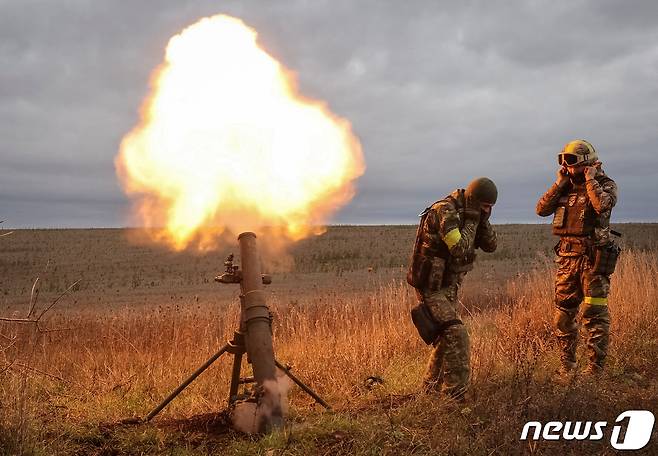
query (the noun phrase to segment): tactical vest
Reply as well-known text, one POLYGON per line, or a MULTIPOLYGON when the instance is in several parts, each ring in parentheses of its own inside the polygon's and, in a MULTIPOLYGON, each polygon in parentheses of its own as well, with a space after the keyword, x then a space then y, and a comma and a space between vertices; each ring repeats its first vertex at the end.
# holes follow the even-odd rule
MULTIPOLYGON (((460 214, 460 228, 463 228, 464 219, 463 214, 463 204, 451 195, 443 200, 438 201, 427 208, 420 215, 420 221, 417 230, 415 242, 409 267, 407 274, 407 282, 412 286, 418 289, 426 288, 432 267, 432 257, 438 257, 448 260, 450 257, 449 248, 442 239, 436 241, 430 236, 426 227, 427 216, 433 210, 433 206, 441 201, 451 201, 455 206, 460 214)), ((463 190, 460 190, 461 199, 463 202, 463 190)))
MULTIPOLYGON (((570 184, 558 200, 558 206, 555 212, 553 220, 553 234, 560 236, 579 236, 586 237, 592 235, 598 222, 598 216, 591 203, 588 196, 585 183, 576 185, 570 184)), ((609 178, 602 176, 596 179, 602 184, 610 180, 609 178)))
POLYGON ((419 244, 418 248, 420 253, 427 256, 432 256, 447 259, 450 257, 449 249, 447 245, 442 239, 436 240, 429 236, 429 235, 425 229, 425 221, 427 213, 432 210, 432 207, 439 202, 448 201, 452 203, 459 213, 460 223, 459 227, 460 231, 464 227, 463 204, 463 190, 459 189, 459 194, 461 201, 450 195, 442 200, 438 201, 421 213, 421 222, 419 226, 419 233, 417 233, 417 241, 419 244))

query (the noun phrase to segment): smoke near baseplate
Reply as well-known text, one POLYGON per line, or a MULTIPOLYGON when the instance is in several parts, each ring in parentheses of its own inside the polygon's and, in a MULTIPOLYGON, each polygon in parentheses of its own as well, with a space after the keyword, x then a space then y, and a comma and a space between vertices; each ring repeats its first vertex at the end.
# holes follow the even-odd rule
POLYGON ((247 230, 288 240, 297 240, 317 232, 337 210, 351 200, 354 194, 354 182, 365 170, 360 144, 348 121, 332 113, 324 102, 304 97, 298 92, 293 74, 258 45, 256 32, 238 19, 224 15, 203 18, 169 40, 163 63, 153 72, 150 92, 142 105, 140 122, 123 138, 116 161, 116 170, 123 189, 132 200, 134 222, 148 228, 149 237, 178 250, 192 247, 202 250, 213 249, 222 240, 247 230))
POLYGON ((263 383, 263 391, 258 402, 249 401, 237 402, 231 413, 231 420, 233 428, 241 432, 252 434, 265 431, 262 426, 268 422, 273 413, 274 409, 278 408, 284 418, 287 414, 288 410, 288 392, 291 386, 291 381, 280 369, 276 369, 276 380, 268 380, 263 383))

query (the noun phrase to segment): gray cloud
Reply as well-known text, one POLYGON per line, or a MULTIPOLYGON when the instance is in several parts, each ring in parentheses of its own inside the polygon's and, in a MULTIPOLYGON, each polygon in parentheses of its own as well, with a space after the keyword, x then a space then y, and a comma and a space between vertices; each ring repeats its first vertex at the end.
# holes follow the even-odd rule
POLYGON ((615 217, 619 220, 656 220, 658 185, 658 102, 658 4, 652 1, 623 2, 591 0, 562 3, 544 1, 516 2, 270 1, 163 1, 127 2, 0 0, 0 206, 3 218, 13 226, 122 226, 128 205, 114 176, 113 160, 121 138, 135 123, 140 102, 147 91, 149 74, 161 60, 167 39, 200 17, 221 13, 236 15, 258 30, 262 46, 297 73, 300 90, 308 96, 326 100, 335 112, 350 119, 363 144, 368 167, 355 200, 336 217, 338 223, 412 223, 421 208, 478 175, 489 175, 500 184, 501 194, 494 221, 534 221, 534 202, 554 177, 556 152, 570 139, 584 137, 596 145, 608 171, 622 189, 615 217))

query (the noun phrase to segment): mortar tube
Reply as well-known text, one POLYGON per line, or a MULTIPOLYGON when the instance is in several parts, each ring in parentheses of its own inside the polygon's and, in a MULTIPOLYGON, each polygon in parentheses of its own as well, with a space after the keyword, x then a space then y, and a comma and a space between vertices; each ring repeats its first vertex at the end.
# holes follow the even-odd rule
POLYGON ((278 389, 272 340, 270 316, 263 289, 260 259, 255 234, 251 232, 245 232, 238 236, 240 250, 242 271, 241 292, 242 315, 246 328, 246 350, 252 366, 255 381, 263 395, 259 405, 264 408, 260 428, 266 432, 283 426, 283 415, 281 405, 281 397, 278 389))

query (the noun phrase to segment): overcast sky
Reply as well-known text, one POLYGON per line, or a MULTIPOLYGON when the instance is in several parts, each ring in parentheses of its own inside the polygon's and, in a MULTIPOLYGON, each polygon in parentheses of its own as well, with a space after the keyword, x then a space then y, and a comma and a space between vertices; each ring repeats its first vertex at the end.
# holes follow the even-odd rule
POLYGON ((620 199, 612 218, 617 221, 658 221, 658 1, 573 0, 569 1, 342 1, 338 0, 258 1, 200 1, 0 0, 0 219, 6 220, 2 227, 110 227, 126 225, 129 205, 116 180, 113 162, 121 138, 137 122, 137 112, 148 87, 149 74, 161 61, 168 38, 202 17, 222 13, 239 17, 259 32, 261 45, 297 74, 302 94, 327 101, 333 111, 350 120, 363 146, 367 167, 354 201, 333 218, 335 223, 415 223, 420 209, 476 176, 487 175, 498 184, 500 195, 493 222, 536 222, 535 201, 554 179, 557 152, 571 139, 585 138, 596 147, 608 173, 620 186, 620 199))

